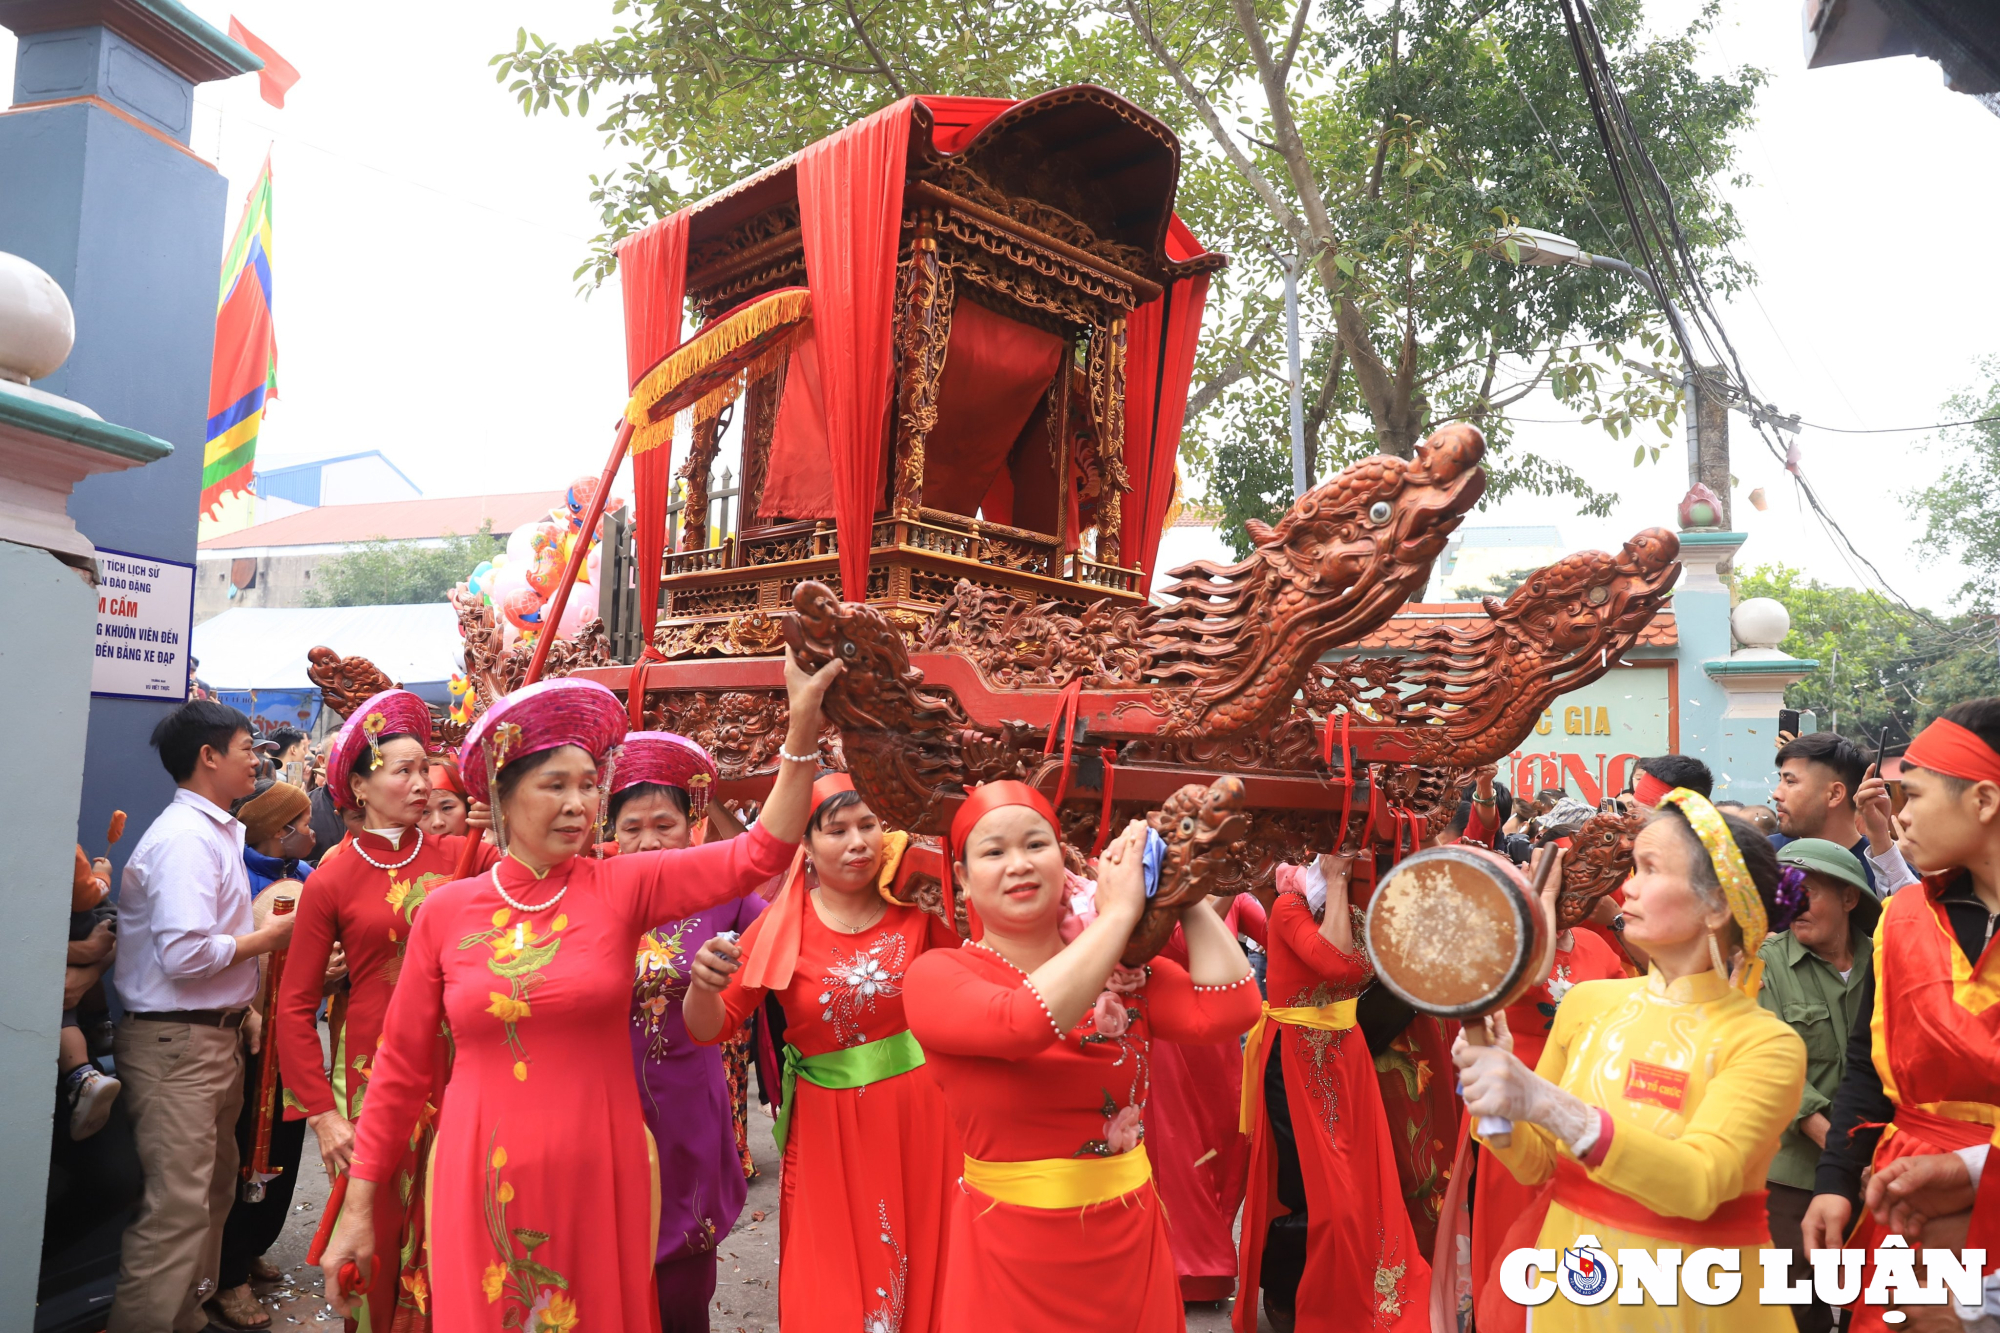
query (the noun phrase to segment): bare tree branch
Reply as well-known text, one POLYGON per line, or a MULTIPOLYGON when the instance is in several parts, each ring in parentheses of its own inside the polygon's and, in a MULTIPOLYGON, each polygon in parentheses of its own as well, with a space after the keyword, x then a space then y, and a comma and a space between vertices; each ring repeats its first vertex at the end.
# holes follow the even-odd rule
POLYGON ((1276 314, 1268 314, 1247 341, 1238 349, 1230 364, 1190 397, 1185 416, 1190 421, 1199 418, 1227 388, 1258 371, 1251 359, 1276 325, 1276 314))
POLYGON ((1328 370, 1313 405, 1306 411, 1304 426, 1308 478, 1316 478, 1318 474, 1320 432, 1338 395, 1341 375, 1345 358, 1344 349, 1336 345, 1328 370))
POLYGON ((1148 47, 1166 68, 1221 150, 1242 177, 1259 196, 1280 226, 1298 242, 1304 242, 1305 233, 1296 212, 1242 150, 1224 126, 1214 104, 1194 83, 1182 62, 1172 54, 1134 0, 1122 0, 1126 14, 1148 47))
POLYGON ((1278 151, 1301 203, 1301 210, 1312 245, 1315 269, 1334 304, 1337 331, 1354 369, 1357 383, 1384 445, 1393 452, 1407 454, 1416 439, 1409 392, 1400 390, 1373 345, 1365 315, 1344 293, 1344 279, 1335 261, 1337 237, 1307 150, 1292 112, 1286 85, 1267 44, 1256 11, 1256 0, 1233 0, 1237 18, 1257 68, 1271 117, 1278 151))
POLYGON ((1310 12, 1312 0, 1300 0, 1284 52, 1279 62, 1279 76, 1281 82, 1288 81, 1290 72, 1305 29, 1305 24, 1310 12))
POLYGON ((908 95, 901 81, 896 75, 869 34, 854 6, 853 0, 845 0, 845 10, 855 33, 875 60, 879 72, 899 99, 908 95))

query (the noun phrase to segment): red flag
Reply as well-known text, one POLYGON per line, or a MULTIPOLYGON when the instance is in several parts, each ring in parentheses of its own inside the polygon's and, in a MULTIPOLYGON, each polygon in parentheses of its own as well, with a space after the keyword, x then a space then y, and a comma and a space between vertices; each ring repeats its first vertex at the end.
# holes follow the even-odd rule
POLYGON ((283 109, 286 92, 299 81, 300 75, 296 68, 287 61, 265 42, 253 34, 232 15, 229 24, 229 37, 243 45, 264 61, 263 69, 259 72, 261 97, 275 108, 283 109))

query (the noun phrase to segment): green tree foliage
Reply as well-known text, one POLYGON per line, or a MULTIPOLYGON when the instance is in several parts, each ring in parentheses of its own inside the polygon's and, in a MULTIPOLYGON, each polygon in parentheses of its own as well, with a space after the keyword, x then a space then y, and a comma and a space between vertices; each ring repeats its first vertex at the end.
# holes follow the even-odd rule
POLYGON ((1482 585, 1463 585, 1454 589, 1454 596, 1464 600, 1475 600, 1489 596, 1503 599, 1521 586, 1530 577, 1538 572, 1540 567, 1527 567, 1492 576, 1482 585))
POLYGON ((1920 551, 1933 559, 1949 556, 1963 563, 1973 574, 1954 595, 1958 606, 1984 611, 2000 611, 2000 357, 1986 357, 1977 364, 1985 385, 1968 389, 1945 402, 1944 419, 1978 423, 1950 429, 1928 447, 1948 460, 1938 483, 1905 496, 1912 515, 1927 524, 1920 551))
POLYGON ((1967 614, 1947 619, 1914 615, 1872 592, 1828 586, 1786 565, 1765 565, 1737 577, 1738 597, 1774 597, 1791 613, 1791 630, 1780 649, 1793 656, 1818 661, 1817 670, 1787 691, 1786 706, 1814 710, 1821 730, 1836 730, 1872 748, 1886 726, 1892 744, 1909 739, 1917 727, 1956 702, 2000 693, 2000 650, 1996 650, 1994 618, 1967 614))
MULTIPOLYGON (((1070 82, 1100 82, 1163 117, 1184 146, 1179 210, 1200 238, 1236 259, 1214 286, 1184 451, 1241 550, 1243 519, 1277 515, 1291 494, 1280 276, 1288 256, 1301 255, 1311 469, 1319 477, 1377 450, 1404 456, 1438 422, 1471 419, 1489 433, 1490 498, 1518 490, 1576 496, 1586 512, 1607 513, 1612 500, 1564 465, 1510 446, 1507 410, 1541 386, 1622 440, 1648 422, 1669 434, 1679 396, 1627 360, 1665 357, 1657 314, 1643 290, 1604 270, 1522 268, 1504 231, 1518 224, 1562 232, 1592 251, 1636 259, 1556 6, 1476 0, 1294 0, 994 0, 986 5, 890 0, 868 7, 829 0, 614 0, 623 21, 606 37, 563 49, 525 32, 493 63, 527 111, 602 112, 601 129, 633 155, 622 171, 592 183, 605 227, 578 276, 608 277, 617 238, 910 92, 1021 97, 1070 82)), ((1680 221, 1713 286, 1730 291, 1749 276, 1725 254, 1738 223, 1719 193, 1762 75, 1749 69, 1705 77, 1694 66, 1715 7, 1669 35, 1646 32, 1638 0, 1599 0, 1598 23, 1635 119, 1677 203, 1680 221)))
POLYGON ((315 569, 315 586, 304 595, 307 606, 332 607, 433 603, 444 601, 450 588, 463 581, 478 564, 505 550, 505 541, 493 535, 489 523, 471 537, 447 533, 441 546, 428 546, 419 543, 374 539, 331 559, 315 569))

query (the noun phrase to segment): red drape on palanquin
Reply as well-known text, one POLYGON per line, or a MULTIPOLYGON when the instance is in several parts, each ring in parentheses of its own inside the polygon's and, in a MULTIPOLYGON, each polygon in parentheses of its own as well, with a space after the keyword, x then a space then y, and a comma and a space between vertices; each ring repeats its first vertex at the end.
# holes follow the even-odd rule
MULTIPOLYGON (((688 215, 685 209, 626 238, 617 246, 624 310, 629 385, 634 388, 650 369, 680 345, 687 256, 688 215)), ((671 434, 658 447, 633 453, 635 552, 638 574, 639 614, 645 643, 650 645, 657 614, 665 544, 665 522, 671 484, 671 434)))
MULTIPOLYGON (((1017 103, 1006 99, 929 97, 904 99, 805 148, 795 166, 813 328, 792 355, 765 482, 761 514, 836 520, 844 597, 863 597, 874 516, 882 496, 883 456, 891 407, 897 252, 913 110, 920 100, 931 120, 931 146, 943 153, 961 152, 994 118, 1017 103)), ((984 498, 1013 503, 1005 456, 1054 372, 1061 344, 1050 335, 965 303, 959 306, 939 397, 939 425, 931 438, 952 441, 948 462, 925 485, 940 507, 971 513, 984 498), (1004 412, 987 410, 1001 381, 1026 392, 1004 412), (974 361, 976 385, 962 386, 974 361)), ((1162 296, 1133 312, 1127 334, 1126 464, 1135 490, 1124 511, 1121 551, 1149 572, 1175 488, 1175 466, 1208 281, 1205 273, 1173 281, 1162 296)), ((618 247, 627 323, 628 371, 633 384, 679 343, 679 311, 685 288, 689 214, 684 211, 632 235, 618 247)), ((635 513, 642 613, 649 634, 657 605, 669 476, 667 448, 635 455, 635 513)), ((1182 261, 1204 254, 1203 245, 1174 217, 1165 245, 1169 260, 1182 261)))
MULTIPOLYGON (((1135 309, 1127 330, 1126 458, 1134 493, 1123 511, 1120 551, 1150 575, 1175 489, 1176 463, 1209 279, 1205 272, 1171 282, 1162 296, 1135 309)), ((1171 217, 1165 247, 1168 260, 1182 263, 1207 252, 1177 215, 1171 217)))

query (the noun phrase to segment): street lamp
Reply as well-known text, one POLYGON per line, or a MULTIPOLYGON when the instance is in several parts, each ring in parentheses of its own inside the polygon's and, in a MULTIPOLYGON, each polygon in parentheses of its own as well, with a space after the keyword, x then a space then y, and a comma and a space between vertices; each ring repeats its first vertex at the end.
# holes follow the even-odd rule
MULTIPOLYGON (((1687 415, 1690 483, 1705 481, 1721 497, 1729 496, 1728 429, 1726 409, 1716 414, 1713 441, 1704 441, 1700 402, 1703 380, 1691 357, 1691 346, 1678 310, 1649 272, 1612 257, 1590 253, 1573 239, 1538 229, 1517 226, 1499 231, 1494 252, 1506 259, 1506 244, 1511 242, 1521 264, 1532 266, 1570 266, 1611 271, 1640 284, 1654 296, 1667 316, 1688 367, 1680 384, 1687 415)), ((1657 378, 1672 384, 1669 374, 1655 370, 1657 378)))
POLYGON ((1563 265, 1611 271, 1640 284, 1653 294, 1665 311, 1685 357, 1691 347, 1680 314, 1649 272, 1612 257, 1588 252, 1576 241, 1554 233, 1528 227, 1512 227, 1497 233, 1496 252, 1505 257, 1505 242, 1513 242, 1521 264, 1533 266, 1563 265))

